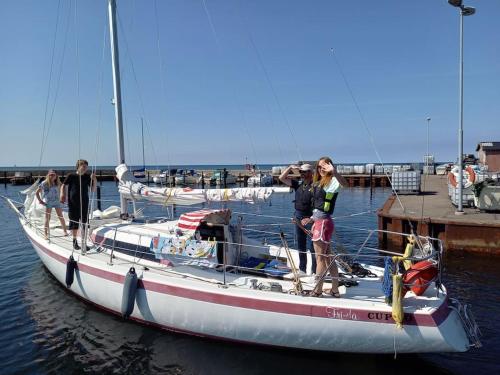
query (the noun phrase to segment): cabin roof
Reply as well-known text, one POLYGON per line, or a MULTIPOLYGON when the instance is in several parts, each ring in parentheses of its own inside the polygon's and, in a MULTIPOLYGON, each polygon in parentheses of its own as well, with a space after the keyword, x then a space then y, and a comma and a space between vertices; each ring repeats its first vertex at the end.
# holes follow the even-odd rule
POLYGON ((491 142, 482 142, 478 143, 477 148, 476 146, 476 151, 478 151, 481 149, 485 151, 493 151, 500 150, 500 142, 493 142, 489 141, 491 142))

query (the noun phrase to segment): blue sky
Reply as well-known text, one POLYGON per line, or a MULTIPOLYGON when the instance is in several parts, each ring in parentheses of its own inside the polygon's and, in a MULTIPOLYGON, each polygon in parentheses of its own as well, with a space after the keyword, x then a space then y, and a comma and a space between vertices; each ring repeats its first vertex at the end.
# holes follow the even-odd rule
MULTIPOLYGON (((140 164, 142 158, 140 130, 141 116, 145 122, 146 164, 202 164, 255 162, 280 164, 329 154, 337 162, 377 162, 373 147, 331 52, 333 48, 384 162, 421 161, 426 149, 426 118, 430 116, 430 148, 437 160, 455 160, 457 152, 459 15, 445 0, 402 1, 398 0, 363 1, 227 0, 156 0, 145 0, 118 0, 120 25, 119 35, 126 134, 126 158, 129 164, 140 164)), ((5 0, 0 3, 0 140, 0 166, 33 166, 39 165, 46 107, 48 113, 45 126, 48 137, 40 165, 72 165, 79 156, 99 165, 116 164, 116 154, 109 43, 107 31, 107 0, 76 1, 64 0, 28 1, 24 0, 5 0), (59 19, 50 89, 49 80, 57 15, 59 19)), ((464 150, 472 153, 478 141, 500 140, 500 0, 469 0, 466 5, 477 7, 477 14, 465 19, 465 78, 464 150)))

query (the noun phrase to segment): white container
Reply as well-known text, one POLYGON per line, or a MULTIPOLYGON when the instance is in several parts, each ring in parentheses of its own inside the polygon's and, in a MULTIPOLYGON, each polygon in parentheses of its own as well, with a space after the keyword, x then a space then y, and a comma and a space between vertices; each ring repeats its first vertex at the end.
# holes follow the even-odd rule
POLYGON ((408 192, 409 193, 416 193, 420 192, 420 176, 419 172, 415 171, 408 171, 404 172, 392 172, 392 186, 394 190, 400 193, 408 192))
POLYGON ((352 174, 353 172, 353 167, 351 166, 344 166, 344 173, 347 174, 352 174))
POLYGON ((283 167, 279 166, 275 166, 273 167, 272 168, 272 174, 275 175, 280 175, 281 173, 281 168, 283 167))
POLYGON ((411 165, 402 165, 401 168, 402 171, 411 171, 412 167, 411 165))
POLYGON ((357 165, 352 169, 354 169, 354 173, 357 174, 364 174, 365 172, 365 166, 363 165, 357 165))
MULTIPOLYGON (((462 191, 462 205, 465 207, 473 207, 474 205, 474 195, 471 188, 463 188, 462 191)), ((458 188, 452 186, 451 189, 451 200, 453 205, 458 206, 459 195, 458 192, 458 188)))
POLYGON ((384 174, 384 167, 381 165, 375 165, 375 173, 378 174, 384 174))
POLYGON ((428 175, 434 175, 435 173, 435 169, 433 165, 427 165, 423 166, 423 174, 428 175))
POLYGON ((366 173, 375 173, 375 164, 371 163, 367 164, 366 165, 365 167, 366 173))
POLYGON ((434 165, 435 161, 434 160, 434 156, 432 155, 424 155, 424 165, 434 165))

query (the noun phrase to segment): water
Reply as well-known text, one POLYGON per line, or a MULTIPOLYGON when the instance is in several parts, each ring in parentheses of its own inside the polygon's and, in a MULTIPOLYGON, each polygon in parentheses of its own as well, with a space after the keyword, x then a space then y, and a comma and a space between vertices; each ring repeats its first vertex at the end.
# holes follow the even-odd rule
MULTIPOLYGON (((435 373, 439 374, 498 373, 497 354, 500 347, 500 330, 497 320, 500 309, 499 273, 500 259, 453 254, 446 258, 444 280, 452 296, 472 305, 477 321, 483 332, 483 348, 460 354, 399 355, 395 361, 392 355, 358 355, 281 350, 223 343, 161 331, 127 321, 100 311, 69 294, 44 268, 22 231, 14 215, 4 204, 0 203, 0 322, 0 374, 29 373, 125 373, 201 374, 302 374, 310 372, 332 374, 339 371, 347 373, 435 373)), ((378 209, 391 191, 377 188, 371 199, 369 189, 344 189, 337 203, 336 216, 378 209)), ((281 228, 290 233, 291 226, 287 225, 291 210, 291 196, 272 198, 272 205, 231 204, 233 212, 248 212, 275 216, 263 219, 270 223, 283 223, 281 228)), ((359 244, 365 236, 339 225, 354 225, 376 228, 376 217, 374 213, 337 220, 339 240, 346 245, 359 244)), ((117 199, 114 183, 103 183, 102 199, 117 199)), ((0 194, 17 198, 21 187, 0 187, 0 194)), ((245 216, 245 223, 257 222, 257 217, 245 216)))

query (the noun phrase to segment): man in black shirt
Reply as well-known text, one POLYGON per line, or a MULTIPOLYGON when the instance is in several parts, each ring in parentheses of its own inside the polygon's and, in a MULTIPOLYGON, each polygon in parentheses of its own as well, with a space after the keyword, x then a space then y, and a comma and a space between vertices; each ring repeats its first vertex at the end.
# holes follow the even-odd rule
MULTIPOLYGON (((73 248, 78 251, 80 248, 77 241, 77 235, 80 224, 84 224, 87 222, 89 198, 88 192, 90 187, 92 191, 96 191, 96 178, 94 174, 90 175, 86 173, 88 169, 88 162, 82 159, 77 161, 76 165, 77 171, 74 173, 69 173, 63 183, 63 187, 61 190, 61 203, 65 203, 67 197, 68 199, 69 228, 72 232, 73 236, 73 248)), ((84 226, 81 231, 82 245, 86 235, 84 226)))
MULTIPOLYGON (((313 167, 309 164, 303 164, 300 166, 291 165, 285 169, 279 177, 280 181, 294 189, 295 193, 295 198, 294 202, 295 208, 294 218, 300 225, 301 219, 312 216, 312 193, 313 167), (301 182, 296 179, 292 179, 289 175, 292 170, 299 171, 301 182)), ((299 269, 305 273, 307 269, 307 236, 303 229, 298 224, 296 227, 296 232, 299 254, 299 269)), ((313 246, 310 247, 312 261, 311 270, 312 273, 316 273, 316 261, 313 246)))

